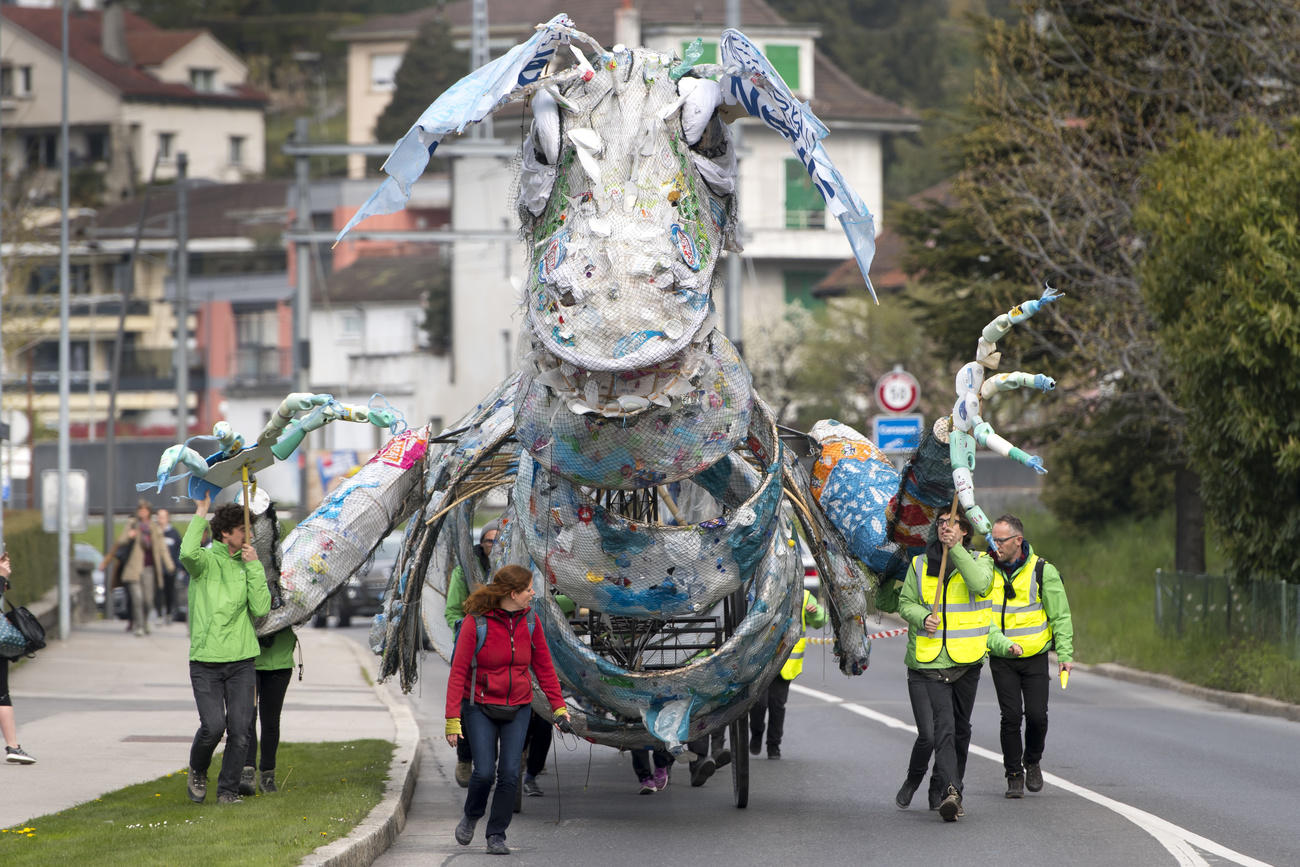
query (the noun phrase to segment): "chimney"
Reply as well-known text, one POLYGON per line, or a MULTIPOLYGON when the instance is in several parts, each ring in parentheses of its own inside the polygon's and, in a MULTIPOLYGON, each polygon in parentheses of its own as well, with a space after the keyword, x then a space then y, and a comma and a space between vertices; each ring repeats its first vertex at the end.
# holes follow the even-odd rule
POLYGON ((120 0, 105 0, 102 14, 101 33, 101 48, 104 54, 113 61, 126 65, 131 65, 131 59, 126 40, 124 10, 120 0))
POLYGON ((633 48, 641 46, 641 29, 639 11, 635 8, 633 0, 623 0, 621 7, 615 11, 614 38, 615 44, 620 44, 628 48, 633 48))

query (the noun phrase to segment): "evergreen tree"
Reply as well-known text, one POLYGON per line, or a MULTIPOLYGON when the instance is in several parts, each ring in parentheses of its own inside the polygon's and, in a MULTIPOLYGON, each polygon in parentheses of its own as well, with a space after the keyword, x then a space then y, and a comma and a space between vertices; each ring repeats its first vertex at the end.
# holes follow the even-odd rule
POLYGON ((1146 171, 1135 223, 1149 241, 1140 272, 1142 292, 1156 323, 1156 337, 1176 375, 1176 395, 1187 416, 1185 445, 1209 492, 1206 507, 1238 577, 1300 581, 1300 400, 1300 134, 1300 124, 1282 136, 1253 123, 1237 137, 1198 133, 1154 161, 1146 171))
POLYGON ((470 71, 468 53, 455 47, 447 21, 441 16, 434 16, 426 22, 409 45, 395 77, 395 88, 390 102, 376 122, 375 139, 382 143, 395 142, 405 134, 414 122, 434 99, 470 71))

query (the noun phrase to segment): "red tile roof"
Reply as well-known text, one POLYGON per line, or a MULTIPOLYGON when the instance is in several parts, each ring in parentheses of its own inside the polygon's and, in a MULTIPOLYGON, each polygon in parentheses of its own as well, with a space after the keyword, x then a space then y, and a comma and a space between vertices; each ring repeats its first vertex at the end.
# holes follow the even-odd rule
MULTIPOLYGON (((608 47, 613 43, 615 11, 623 5, 623 0, 497 0, 490 6, 489 27, 495 37, 527 38, 537 23, 546 21, 563 11, 568 13, 578 28, 608 47)), ((909 127, 920 124, 915 113, 861 87, 832 63, 830 59, 817 50, 815 57, 816 96, 812 101, 813 110, 823 119, 894 123, 909 127)), ((643 30, 674 25, 698 26, 703 33, 721 34, 724 28, 725 4, 709 0, 644 0, 637 4, 643 30)), ((365 39, 408 39, 429 19, 440 14, 437 7, 395 15, 376 16, 356 26, 337 31, 335 38, 346 40, 365 39)), ((791 25, 763 0, 741 0, 741 30, 784 28, 809 29, 808 25, 791 25)), ((450 0, 441 9, 455 32, 469 32, 472 3, 468 0, 450 0)))
MULTIPOLYGON (((204 31, 166 31, 128 10, 123 10, 128 49, 132 52, 133 64, 119 63, 103 53, 101 40, 103 12, 95 11, 72 11, 69 16, 69 54, 72 61, 119 91, 124 99, 142 101, 178 101, 229 104, 261 105, 267 103, 267 95, 248 85, 238 85, 223 93, 198 92, 186 84, 162 82, 139 67, 160 63, 204 31)), ((62 11, 57 8, 43 8, 0 5, 7 27, 18 27, 52 47, 57 53, 62 51, 62 11)))

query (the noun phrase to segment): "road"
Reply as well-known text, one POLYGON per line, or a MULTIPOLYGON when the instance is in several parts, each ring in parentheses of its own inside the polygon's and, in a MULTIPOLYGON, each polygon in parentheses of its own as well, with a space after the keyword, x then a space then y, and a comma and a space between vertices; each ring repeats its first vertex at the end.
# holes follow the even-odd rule
MULTIPOLYGON (((749 808, 734 808, 727 768, 702 788, 692 789, 683 768, 663 794, 639 796, 628 756, 569 737, 557 737, 547 773, 539 779, 547 795, 526 800, 507 836, 522 864, 694 863, 712 865, 1038 863, 1061 865, 1300 865, 1300 836, 1295 823, 1300 772, 1300 724, 1277 718, 1246 714, 1167 691, 1139 686, 1076 670, 1066 691, 1053 686, 1044 791, 1019 801, 1004 800, 995 696, 987 670, 982 677, 966 784, 966 817, 950 826, 926 809, 923 789, 906 812, 893 806, 913 735, 905 689, 902 638, 876 641, 871 669, 859 679, 841 676, 825 648, 813 648, 790 697, 782 761, 752 758, 749 808)), ((427 751, 408 828, 378 865, 498 863, 483 853, 481 838, 463 849, 451 837, 464 795, 450 778, 455 756, 442 738, 446 665, 429 653, 411 698, 427 751)), ((356 640, 365 642, 365 629, 352 627, 356 640)))

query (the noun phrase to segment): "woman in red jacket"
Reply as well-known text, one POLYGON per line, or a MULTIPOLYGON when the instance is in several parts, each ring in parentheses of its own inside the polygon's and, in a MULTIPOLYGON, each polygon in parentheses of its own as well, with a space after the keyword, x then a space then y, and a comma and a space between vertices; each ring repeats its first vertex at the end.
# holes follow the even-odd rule
POLYGON ((509 565, 497 570, 490 584, 476 590, 464 602, 465 617, 453 653, 446 700, 446 737, 454 748, 462 737, 468 737, 474 762, 462 819, 454 832, 458 844, 469 845, 478 819, 484 815, 495 775, 496 788, 486 830, 488 854, 508 854, 505 832, 511 820, 520 771, 522 750, 531 714, 531 669, 553 709, 556 725, 567 729, 568 714, 543 632, 529 608, 534 595, 531 572, 521 566, 509 565), (480 622, 486 625, 482 647, 476 652, 480 622), (468 702, 465 719, 460 718, 463 700, 468 702))

